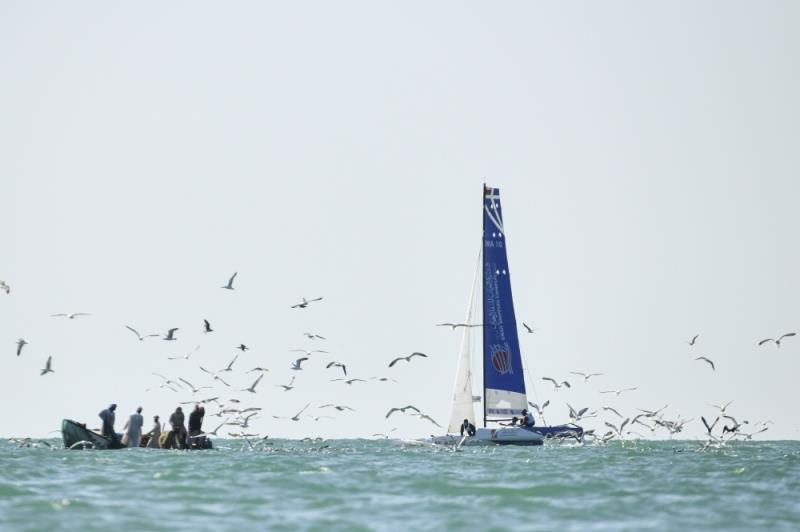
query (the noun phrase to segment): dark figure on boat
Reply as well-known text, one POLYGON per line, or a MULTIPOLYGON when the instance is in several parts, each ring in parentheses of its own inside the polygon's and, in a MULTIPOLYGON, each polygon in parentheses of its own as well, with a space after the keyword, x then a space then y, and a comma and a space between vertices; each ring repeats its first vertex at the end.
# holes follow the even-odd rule
POLYGON ((99 415, 102 421, 102 435, 110 439, 113 445, 118 446, 120 445, 119 438, 114 429, 116 404, 111 404, 108 408, 101 411, 99 415))
POLYGON ((535 424, 535 420, 533 416, 527 409, 523 409, 522 412, 523 417, 521 421, 521 424, 528 428, 532 428, 535 424))
POLYGON ((188 434, 186 438, 186 444, 189 449, 196 445, 200 445, 203 443, 197 440, 202 439, 202 424, 205 412, 204 408, 198 404, 197 404, 189 416, 188 429, 188 434))
POLYGON ((185 449, 186 448, 186 435, 187 433, 185 425, 185 416, 180 405, 170 417, 169 421, 172 431, 171 436, 175 438, 180 448, 185 449))
POLYGON ((476 432, 476 428, 474 424, 470 423, 468 419, 464 419, 463 423, 462 423, 460 431, 462 437, 466 431, 469 436, 474 436, 476 432))

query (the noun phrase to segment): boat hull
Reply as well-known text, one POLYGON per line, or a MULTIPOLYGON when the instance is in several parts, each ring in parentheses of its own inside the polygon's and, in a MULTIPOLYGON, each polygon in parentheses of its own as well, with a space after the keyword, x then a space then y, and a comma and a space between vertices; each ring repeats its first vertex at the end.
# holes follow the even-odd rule
POLYGON ((125 446, 118 442, 114 442, 109 438, 88 429, 84 425, 65 418, 62 422, 62 437, 65 449, 85 449, 89 448, 96 449, 115 449, 124 448, 125 446))
POLYGON ((545 440, 558 439, 574 439, 580 441, 583 435, 583 429, 576 425, 569 424, 556 426, 526 427, 521 426, 492 428, 478 428, 474 436, 463 438, 456 435, 450 435, 432 438, 433 443, 447 445, 503 445, 536 446, 543 445, 545 440))

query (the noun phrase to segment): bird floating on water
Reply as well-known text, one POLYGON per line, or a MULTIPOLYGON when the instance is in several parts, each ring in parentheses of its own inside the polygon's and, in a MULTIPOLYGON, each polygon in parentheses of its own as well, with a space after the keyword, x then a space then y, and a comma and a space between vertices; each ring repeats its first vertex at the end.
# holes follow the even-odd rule
POLYGON ((226 285, 221 287, 221 288, 230 290, 234 290, 233 283, 238 273, 239 272, 235 272, 230 278, 227 284, 226 285))
POLYGON ((766 343, 771 342, 775 344, 777 348, 780 348, 781 342, 784 338, 796 336, 796 332, 790 332, 782 335, 777 339, 767 338, 762 340, 758 342, 758 345, 761 346, 766 343))
POLYGON ((45 368, 41 370, 40 375, 41 376, 54 371, 52 368, 52 356, 49 356, 46 362, 46 364, 45 368))
POLYGON ((399 361, 404 360, 410 362, 412 358, 416 356, 426 358, 429 356, 425 354, 420 352, 414 352, 408 356, 402 357, 398 357, 394 359, 389 363, 388 367, 390 368, 394 365, 399 361))

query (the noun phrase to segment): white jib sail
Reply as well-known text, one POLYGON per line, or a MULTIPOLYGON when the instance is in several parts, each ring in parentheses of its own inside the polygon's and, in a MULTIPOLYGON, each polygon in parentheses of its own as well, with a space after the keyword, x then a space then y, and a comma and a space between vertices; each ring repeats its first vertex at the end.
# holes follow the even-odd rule
MULTIPOLYGON (((459 433, 464 419, 477 426, 475 422, 471 362, 471 327, 464 327, 461 341, 459 361, 454 387, 452 411, 448 428, 448 434, 454 434, 459 433)), ((478 275, 480 271, 481 259, 479 254, 478 262, 472 287, 465 323, 472 323, 475 297, 478 275)))

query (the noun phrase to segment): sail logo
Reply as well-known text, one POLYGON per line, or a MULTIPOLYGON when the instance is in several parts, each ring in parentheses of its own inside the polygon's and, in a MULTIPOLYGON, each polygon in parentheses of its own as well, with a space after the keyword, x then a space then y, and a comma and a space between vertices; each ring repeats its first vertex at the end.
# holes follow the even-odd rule
POLYGON ((491 360, 492 366, 496 371, 502 375, 513 374, 513 369, 511 363, 511 357, 507 350, 495 350, 492 355, 491 360))

